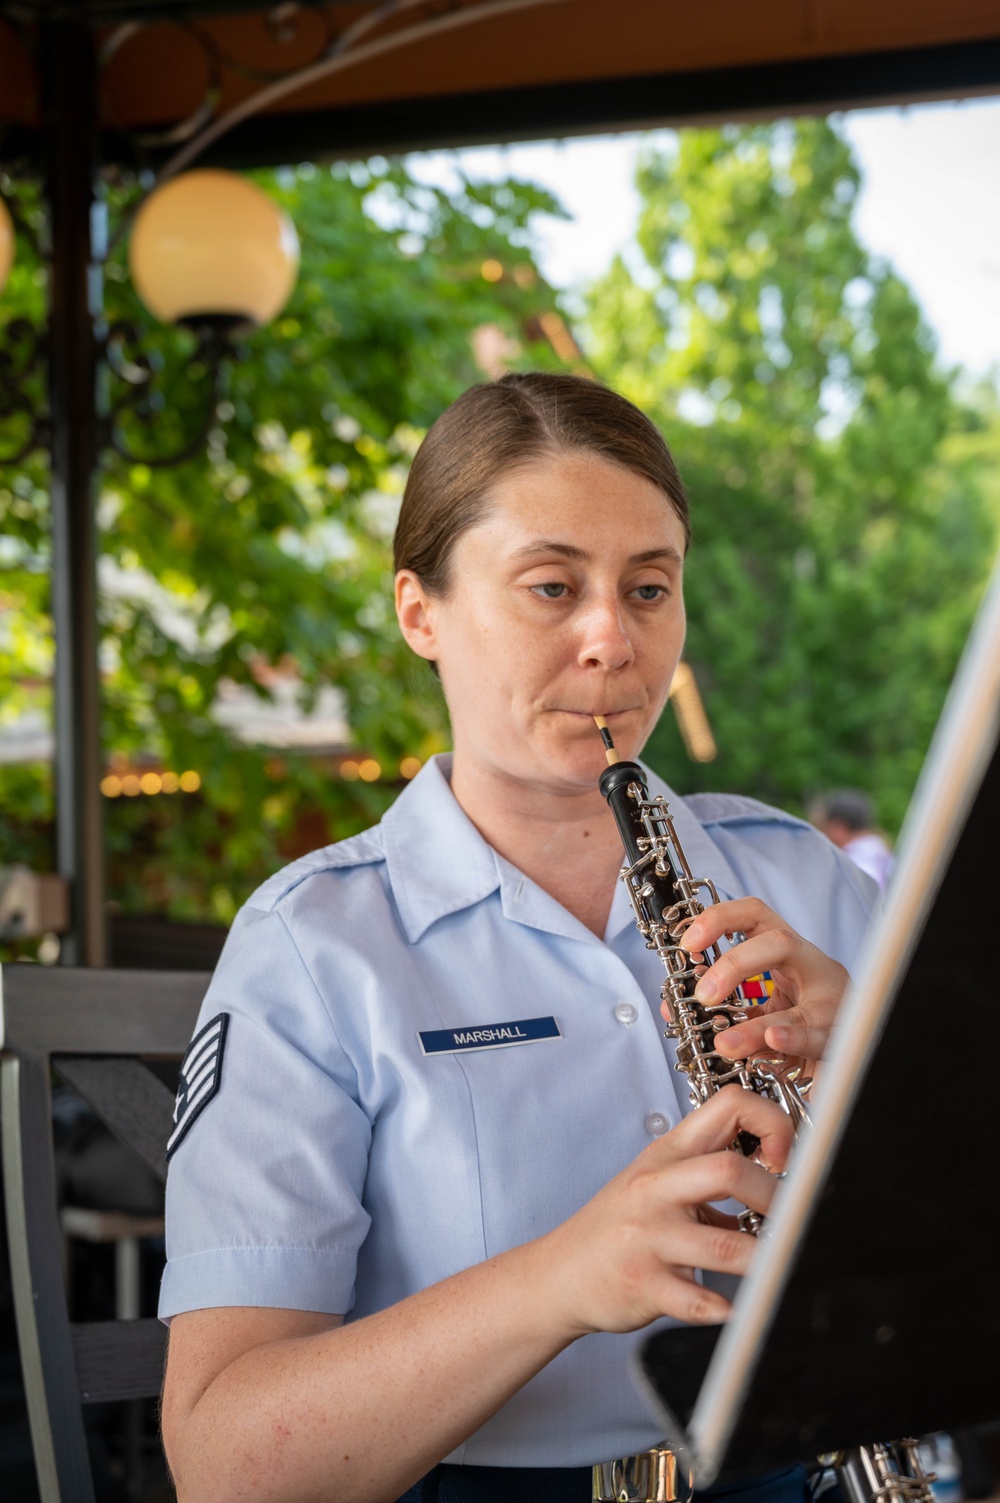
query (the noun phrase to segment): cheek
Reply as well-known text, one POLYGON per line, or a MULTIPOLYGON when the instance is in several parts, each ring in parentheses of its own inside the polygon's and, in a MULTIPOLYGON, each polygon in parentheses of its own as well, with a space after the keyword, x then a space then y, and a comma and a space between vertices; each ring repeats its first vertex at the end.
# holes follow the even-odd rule
POLYGON ((667 653, 679 654, 683 646, 686 634, 686 613, 682 603, 672 621, 668 637, 667 653))
POLYGON ((487 603, 478 616, 477 631, 498 670, 512 677, 529 665, 541 665, 558 659, 565 634, 555 620, 545 620, 543 615, 517 602, 513 605, 504 598, 487 603))
POLYGON ((475 717, 487 717, 509 702, 515 694, 529 650, 517 631, 516 624, 505 619, 502 612, 490 609, 488 603, 465 611, 449 623, 448 639, 442 649, 442 679, 458 700, 457 708, 465 705, 475 717))
POLYGON ((682 612, 650 647, 647 663, 647 681, 650 685, 651 697, 659 702, 661 710, 668 696, 675 669, 682 656, 686 623, 682 612))

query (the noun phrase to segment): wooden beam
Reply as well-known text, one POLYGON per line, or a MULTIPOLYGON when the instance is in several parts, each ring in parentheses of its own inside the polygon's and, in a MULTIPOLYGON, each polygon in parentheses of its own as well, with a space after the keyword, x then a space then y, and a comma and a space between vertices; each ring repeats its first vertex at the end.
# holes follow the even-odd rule
MULTIPOLYGON (((729 122, 1000 93, 1000 38, 944 46, 575 82, 375 103, 260 117, 246 122, 210 149, 201 164, 246 168, 309 160, 354 159, 371 155, 663 127, 729 122)), ((104 154, 111 160, 129 156, 130 146, 122 136, 104 139, 104 154)))

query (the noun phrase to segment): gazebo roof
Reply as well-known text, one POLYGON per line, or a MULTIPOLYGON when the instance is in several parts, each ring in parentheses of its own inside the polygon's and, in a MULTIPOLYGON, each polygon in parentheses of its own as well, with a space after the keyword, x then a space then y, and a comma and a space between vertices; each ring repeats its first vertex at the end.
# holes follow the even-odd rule
POLYGON ((104 159, 163 161, 194 126, 229 110, 274 80, 315 65, 348 27, 373 22, 331 72, 303 76, 303 83, 220 137, 200 159, 237 165, 516 139, 990 92, 1000 91, 1000 8, 991 0, 887 0, 874 7, 869 0, 719 0, 699 6, 683 0, 420 0, 289 5, 183 0, 23 0, 0 8, 0 123, 7 126, 0 149, 4 158, 34 154, 41 114, 35 48, 41 22, 67 12, 90 19, 103 52, 99 106, 104 159))

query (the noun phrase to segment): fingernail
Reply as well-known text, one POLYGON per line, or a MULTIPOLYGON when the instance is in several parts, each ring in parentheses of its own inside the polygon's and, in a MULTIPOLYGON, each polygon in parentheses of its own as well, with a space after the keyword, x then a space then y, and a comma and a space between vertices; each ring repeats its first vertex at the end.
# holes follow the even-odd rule
POLYGON ((681 946, 690 953, 698 953, 703 948, 701 944, 694 941, 691 936, 690 930, 688 930, 681 939, 681 946))
POLYGON ((739 1029, 731 1027, 723 1031, 719 1036, 719 1040, 725 1040, 727 1044, 738 1049, 744 1044, 744 1035, 739 1029))
POLYGON ((719 994, 718 982, 709 974, 699 979, 694 992, 695 999, 701 1002, 710 1002, 716 1000, 719 994))
POLYGON ((783 1026, 776 1026, 766 1030, 766 1038, 773 1046, 784 1050, 792 1043, 793 1033, 791 1028, 783 1026))

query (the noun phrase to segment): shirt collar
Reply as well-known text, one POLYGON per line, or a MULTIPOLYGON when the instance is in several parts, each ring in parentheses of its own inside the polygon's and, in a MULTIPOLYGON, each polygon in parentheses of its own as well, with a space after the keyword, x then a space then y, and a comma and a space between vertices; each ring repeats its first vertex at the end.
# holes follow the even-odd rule
POLYGON ((451 755, 432 757, 381 820, 390 886, 407 938, 414 944, 435 921, 485 899, 501 884, 494 853, 462 809, 450 788, 451 755))
MULTIPOLYGON (((557 901, 491 848, 459 805, 450 788, 451 755, 431 758, 381 821, 390 886, 408 939, 415 944, 436 920, 474 905, 499 889, 504 915, 515 922, 570 938, 596 942, 595 936, 557 901)), ((741 887, 720 849, 712 840, 701 823, 667 784, 646 768, 651 795, 666 797, 684 853, 695 876, 711 878, 722 898, 738 896, 741 887)), ((624 884, 617 882, 605 939, 609 941, 634 919, 624 884)))
POLYGON ((598 937, 545 890, 500 855, 493 852, 499 877, 502 909, 506 918, 535 929, 594 944, 599 942, 598 937))

